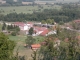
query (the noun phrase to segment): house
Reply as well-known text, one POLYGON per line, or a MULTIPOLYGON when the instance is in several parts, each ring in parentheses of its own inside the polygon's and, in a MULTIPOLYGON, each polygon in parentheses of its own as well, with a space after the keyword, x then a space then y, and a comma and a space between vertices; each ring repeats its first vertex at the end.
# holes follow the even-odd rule
POLYGON ((39 49, 41 46, 40 44, 33 44, 32 46, 31 44, 31 49, 35 51, 39 49))
POLYGON ((44 27, 33 27, 35 32, 33 35, 34 36, 39 36, 37 35, 45 36, 47 36, 45 35, 49 32, 48 28, 44 27))
POLYGON ((46 4, 54 4, 54 1, 34 1, 35 4, 45 5, 46 4))
POLYGON ((46 29, 39 35, 43 36, 47 36, 47 35, 49 31, 50 30, 46 29))
POLYGON ((34 23, 32 22, 27 22, 28 27, 33 27, 34 23))
POLYGON ((26 5, 33 4, 33 2, 22 2, 22 4, 26 5))
POLYGON ((80 20, 74 20, 75 23, 80 23, 80 20))
POLYGON ((57 34, 57 31, 55 29, 54 31, 51 31, 46 35, 57 34))
POLYGON ((13 25, 19 26, 20 30, 25 31, 25 30, 29 30, 30 27, 26 24, 22 22, 15 22, 13 25))

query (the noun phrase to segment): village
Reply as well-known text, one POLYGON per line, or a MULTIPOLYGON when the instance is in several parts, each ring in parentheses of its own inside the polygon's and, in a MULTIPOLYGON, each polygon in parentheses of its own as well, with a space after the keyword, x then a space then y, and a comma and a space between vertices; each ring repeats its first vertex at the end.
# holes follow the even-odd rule
MULTIPOLYGON (((17 30, 16 34, 18 32, 18 34, 14 36, 26 36, 24 35, 28 36, 29 34, 30 27, 31 28, 33 28, 33 34, 31 36, 35 37, 39 36, 43 37, 53 34, 57 34, 56 28, 57 24, 55 21, 54 24, 43 24, 40 22, 26 22, 28 23, 24 22, 5 22, 6 27, 7 26, 14 26, 12 27, 17 26, 18 26, 20 30, 19 32, 17 30)), ((35 51, 40 48, 42 44, 45 44, 44 40, 41 40, 44 42, 40 42, 39 44, 39 42, 31 45, 31 49, 35 51)), ((14 33, 14 30, 10 30, 4 29, 6 30, 2 30, 2 32, 8 35, 10 35, 13 31, 14 33)), ((25 42, 23 46, 26 47, 27 45, 25 42)), ((0 22, 1 25, 5 24, 2 22, 0 22)), ((60 40, 59 43, 60 45, 60 40)), ((14 28, 13 27, 13 29, 14 29, 14 28)))
MULTIPOLYGON (((57 34, 57 27, 58 25, 55 21, 54 24, 43 24, 40 22, 26 22, 28 23, 24 22, 6 22, 4 23, 8 26, 9 25, 18 26, 20 28, 20 32, 21 34, 18 35, 24 35, 22 34, 27 35, 29 35, 29 32, 30 28, 33 28, 33 34, 31 36, 35 37, 36 36, 46 36, 54 34, 54 35, 57 34), (21 33, 21 32, 22 32, 23 33, 21 33)), ((61 25, 60 28, 65 29, 72 30, 70 31, 75 31, 79 32, 79 30, 73 29, 73 27, 69 24, 66 23, 65 25, 61 25)), ((43 42, 34 44, 31 45, 31 49, 35 51, 41 47, 41 45, 45 44, 44 40, 43 42)), ((55 42, 59 43, 58 44, 59 45, 60 45, 60 41, 57 37, 55 40, 55 42)), ((75 20, 72 22, 77 23, 79 23, 80 21, 80 20, 75 20)), ((7 30, 3 30, 3 31, 5 34, 9 32, 7 30)), ((66 37, 65 41, 69 40, 67 38, 66 37)), ((56 43, 54 46, 56 47, 57 45, 56 43)), ((0 24, 3 24, 1 21, 0 24)), ((26 46, 26 44, 23 45, 26 46)), ((79 36, 78 37, 79 39, 79 36)))
MULTIPOLYGON (((78 31, 76 28, 79 26, 75 27, 77 25, 73 25, 73 22, 75 24, 79 24, 80 22, 80 20, 75 20, 69 23, 65 23, 64 25, 59 25, 58 23, 54 22, 54 24, 48 24, 46 23, 44 24, 40 22, 5 22, 5 25, 8 26, 14 26, 12 27, 17 26, 18 26, 20 30, 19 32, 17 30, 16 34, 18 32, 18 34, 14 36, 13 34, 12 37, 16 38, 14 37, 18 36, 19 38, 18 39, 20 38, 21 39, 19 40, 16 39, 16 42, 14 39, 13 42, 14 40, 17 44, 14 50, 14 55, 16 55, 16 52, 18 48, 19 48, 18 52, 19 56, 23 56, 27 57, 25 56, 29 57, 26 59, 32 59, 31 54, 32 56, 33 51, 36 52, 40 50, 41 46, 43 46, 47 43, 46 42, 44 38, 45 37, 52 35, 57 35, 58 32, 57 31, 58 26, 60 29, 66 29, 70 31, 74 31, 75 33, 75 31, 79 33, 80 32, 78 28, 78 31), (23 40, 21 38, 25 38, 23 36, 27 37, 27 39, 28 38, 28 40, 30 39, 33 38, 39 37, 39 38, 36 39, 36 42, 37 41, 39 42, 33 43, 30 45, 29 45, 23 40), (32 35, 29 35, 29 31, 32 27, 33 28, 33 32, 32 35), (40 42, 38 40, 39 40, 43 40, 40 42), (41 36, 41 38, 42 38, 44 39, 40 39, 41 36), (30 38, 29 38, 28 37, 29 37, 32 37, 30 38), (22 52, 23 51, 25 52, 22 52)), ((67 42, 68 44, 69 39, 67 38, 63 39, 65 40, 63 41, 58 38, 56 38, 52 41, 54 41, 54 47, 59 47, 59 46, 64 44, 64 46, 67 42)), ((12 35, 10 34, 16 30, 12 30, 10 31, 9 29, 9 31, 6 29, 1 31, 7 35, 11 36, 12 35)), ((79 41, 80 43, 80 35, 78 35, 77 38, 79 41)), ((4 22, 0 22, 1 25, 4 25, 4 22)), ((49 41, 51 39, 50 37, 49 41)), ((27 40, 26 38, 25 41, 26 40, 27 40)), ((35 41, 34 39, 33 40, 35 41)))

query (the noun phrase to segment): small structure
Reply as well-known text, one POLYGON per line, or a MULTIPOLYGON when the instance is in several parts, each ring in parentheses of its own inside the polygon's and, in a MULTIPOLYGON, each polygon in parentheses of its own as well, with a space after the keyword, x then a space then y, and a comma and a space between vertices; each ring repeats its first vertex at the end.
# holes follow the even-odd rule
POLYGON ((32 46, 31 44, 31 49, 34 51, 38 50, 41 46, 40 44, 33 44, 32 46))

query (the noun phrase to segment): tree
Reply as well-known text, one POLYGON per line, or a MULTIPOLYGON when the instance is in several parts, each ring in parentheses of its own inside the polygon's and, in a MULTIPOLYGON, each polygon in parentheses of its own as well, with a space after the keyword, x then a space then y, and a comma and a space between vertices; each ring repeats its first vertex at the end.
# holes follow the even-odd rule
POLYGON ((47 19, 46 22, 48 24, 53 24, 54 22, 54 20, 52 19, 47 19))
POLYGON ((28 44, 29 48, 34 42, 35 44, 35 39, 31 36, 27 36, 27 39, 25 41, 27 46, 28 44))
POLYGON ((2 33, 0 33, 0 60, 8 60, 12 57, 13 53, 13 50, 15 46, 15 43, 13 41, 9 40, 9 38, 5 35, 2 33))
POLYGON ((2 30, 5 30, 5 26, 2 26, 2 30))
POLYGON ((3 23, 2 30, 5 30, 6 29, 6 25, 4 21, 3 23))
POLYGON ((29 35, 31 35, 35 32, 34 31, 32 26, 29 30, 29 35))
POLYGON ((16 36, 16 32, 12 32, 11 34, 12 36, 16 36))
POLYGON ((42 46, 41 51, 40 49, 41 54, 43 57, 43 59, 41 60, 79 60, 80 59, 79 55, 80 57, 80 48, 78 47, 80 47, 77 39, 76 38, 77 34, 76 36, 76 32, 75 34, 74 31, 64 30, 62 31, 57 35, 51 35, 46 37, 45 40, 46 44, 42 46), (54 42, 56 41, 55 38, 59 38, 60 40, 60 45, 57 44, 57 43, 54 42), (68 38, 68 40, 66 43, 65 39, 68 38), (56 43, 56 47, 55 46, 56 43), (61 35, 61 33, 62 33, 62 34, 61 35), (64 37, 63 38, 63 36, 64 36, 64 37))
POLYGON ((44 24, 46 23, 45 20, 42 20, 41 23, 44 24))

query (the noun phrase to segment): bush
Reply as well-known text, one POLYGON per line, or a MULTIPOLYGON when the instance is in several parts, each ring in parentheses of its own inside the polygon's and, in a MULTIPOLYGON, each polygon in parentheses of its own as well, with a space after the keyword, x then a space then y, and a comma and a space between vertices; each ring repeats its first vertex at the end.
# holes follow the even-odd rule
POLYGON ((16 32, 12 32, 11 34, 12 36, 16 36, 16 32))

